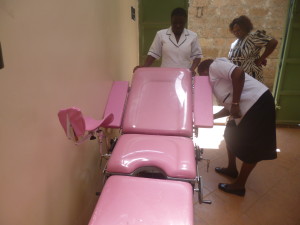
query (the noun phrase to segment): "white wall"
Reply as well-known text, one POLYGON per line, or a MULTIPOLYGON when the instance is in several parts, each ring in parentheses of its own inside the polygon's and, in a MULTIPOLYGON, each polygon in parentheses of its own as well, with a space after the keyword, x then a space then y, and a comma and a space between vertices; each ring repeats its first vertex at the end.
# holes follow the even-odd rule
POLYGON ((103 111, 112 80, 126 80, 131 78, 132 68, 138 64, 138 22, 130 19, 130 6, 137 8, 137 0, 50 0, 0 0, 0 38, 4 58, 5 68, 0 71, 0 184, 0 225, 72 225, 87 224, 97 198, 94 193, 99 190, 100 172, 98 168, 99 157, 97 144, 91 142, 78 147, 66 138, 58 121, 57 114, 59 109, 71 106, 78 106, 84 113, 100 119, 103 111))

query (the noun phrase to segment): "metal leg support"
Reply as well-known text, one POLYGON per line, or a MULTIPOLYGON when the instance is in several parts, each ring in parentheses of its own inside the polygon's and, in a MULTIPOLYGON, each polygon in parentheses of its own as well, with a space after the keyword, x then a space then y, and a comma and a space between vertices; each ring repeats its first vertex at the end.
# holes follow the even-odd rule
MULTIPOLYGON (((198 192, 198 200, 200 204, 204 203, 209 204, 213 203, 209 200, 204 200, 203 197, 203 190, 202 177, 200 175, 199 170, 199 166, 198 164, 200 160, 203 160, 202 153, 203 155, 203 149, 200 149, 199 146, 195 146, 196 156, 196 162, 197 178, 196 177, 197 184, 197 188, 193 189, 197 192, 198 192)), ((208 170, 210 160, 207 160, 207 172, 208 170)))

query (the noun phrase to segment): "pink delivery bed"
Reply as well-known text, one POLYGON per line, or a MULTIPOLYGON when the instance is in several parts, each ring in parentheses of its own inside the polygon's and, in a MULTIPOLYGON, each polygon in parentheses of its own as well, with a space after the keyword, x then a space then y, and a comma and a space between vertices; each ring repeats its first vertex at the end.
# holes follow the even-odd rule
POLYGON ((118 225, 125 224, 162 225, 193 225, 193 190, 190 184, 185 182, 144 178, 137 177, 117 176, 118 175, 109 177, 104 187, 93 214, 88 225, 118 225))
POLYGON ((193 188, 198 194, 199 203, 211 203, 203 200, 202 183, 198 168, 201 154, 200 148, 193 143, 193 129, 203 126, 208 127, 212 126, 212 106, 211 89, 208 80, 197 82, 194 88, 200 88, 201 97, 205 97, 205 101, 193 96, 191 72, 187 69, 169 68, 141 68, 135 71, 129 93, 128 92, 128 82, 115 82, 112 87, 102 121, 83 116, 80 110, 74 107, 66 109, 60 111, 58 116, 67 136, 77 144, 80 144, 87 140, 98 139, 101 159, 108 159, 104 172, 107 179, 97 205, 90 221, 90 225, 141 224, 157 225, 166 224, 180 225, 193 224, 193 188), (102 154, 102 143, 105 132, 104 128, 121 128, 122 132, 114 148, 110 149, 107 154, 102 154), (167 179, 156 179, 142 178, 142 176, 149 171, 155 175, 158 170, 167 179), (199 116, 208 117, 203 120, 195 118, 199 116))

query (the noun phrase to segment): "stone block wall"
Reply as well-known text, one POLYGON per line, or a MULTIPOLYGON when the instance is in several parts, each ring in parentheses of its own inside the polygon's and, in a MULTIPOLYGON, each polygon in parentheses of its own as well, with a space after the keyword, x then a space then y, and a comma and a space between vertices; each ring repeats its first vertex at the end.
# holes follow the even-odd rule
POLYGON ((229 32, 229 23, 235 18, 241 15, 247 15, 251 20, 255 30, 260 29, 264 30, 271 36, 278 40, 278 45, 274 52, 268 57, 268 62, 266 67, 264 67, 264 76, 265 84, 272 90, 274 81, 276 74, 281 50, 281 46, 286 24, 288 9, 290 0, 239 0, 190 0, 189 9, 189 15, 188 28, 198 34, 203 53, 205 58, 227 57, 231 44, 236 38, 229 32))

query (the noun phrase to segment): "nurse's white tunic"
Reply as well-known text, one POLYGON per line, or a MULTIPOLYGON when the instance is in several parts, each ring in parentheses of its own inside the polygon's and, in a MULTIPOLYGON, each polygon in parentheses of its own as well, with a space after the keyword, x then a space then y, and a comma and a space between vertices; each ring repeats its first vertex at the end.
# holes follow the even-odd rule
POLYGON ((158 60, 162 56, 162 62, 161 67, 186 68, 190 68, 194 59, 203 57, 201 48, 199 44, 198 38, 196 33, 186 29, 182 32, 181 36, 178 43, 177 42, 175 36, 171 28, 158 31, 150 48, 148 54, 152 56, 158 60))

